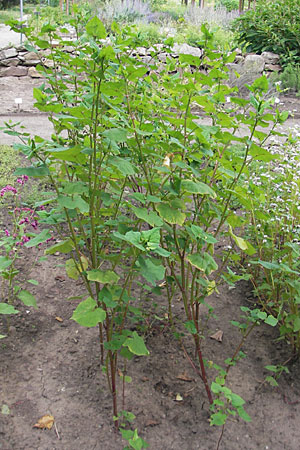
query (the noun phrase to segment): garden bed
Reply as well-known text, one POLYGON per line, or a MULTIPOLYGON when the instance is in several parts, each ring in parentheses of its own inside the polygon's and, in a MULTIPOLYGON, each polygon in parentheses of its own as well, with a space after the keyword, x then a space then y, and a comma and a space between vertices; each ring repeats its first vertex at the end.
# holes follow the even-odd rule
MULTIPOLYGON (((0 414, 0 450, 51 449, 72 450, 76 448, 120 450, 124 443, 114 431, 111 419, 111 399, 106 387, 106 378, 101 372, 98 354, 99 343, 96 329, 84 329, 70 319, 76 303, 67 299, 82 292, 81 283, 70 280, 60 266, 63 262, 61 257, 51 256, 35 268, 33 273, 27 273, 36 255, 27 251, 20 268, 23 276, 35 278, 40 283, 34 290, 38 303, 38 311, 17 305, 21 315, 12 317, 12 331, 10 336, 1 342, 1 389, 0 406, 8 405, 9 415, 0 414), (50 431, 32 428, 44 414, 52 414, 55 419, 55 426, 50 431)), ((132 376, 132 383, 126 386, 126 408, 137 416, 135 423, 140 435, 149 443, 151 449, 197 449, 206 450, 215 449, 221 432, 220 428, 209 426, 208 403, 202 383, 186 358, 180 345, 164 322, 156 320, 148 329, 146 343, 151 355, 146 358, 135 358, 128 367, 128 375, 132 376), (178 393, 182 401, 175 401, 178 393)), ((229 386, 246 400, 246 409, 253 421, 249 423, 234 419, 227 424, 220 448, 226 450, 251 449, 298 450, 300 435, 298 424, 300 409, 299 397, 300 389, 299 373, 300 367, 299 361, 289 366, 290 374, 280 377, 278 388, 272 388, 264 380, 268 373, 263 366, 282 363, 289 358, 289 349, 283 342, 273 343, 277 336, 276 330, 266 325, 261 325, 253 333, 243 349, 247 357, 230 371, 229 386)), ((223 287, 219 295, 210 297, 224 334, 222 343, 208 337, 217 331, 215 319, 210 320, 203 345, 205 354, 211 355, 215 362, 220 363, 230 354, 240 338, 236 328, 230 325, 230 320, 239 318, 241 305, 249 306, 252 302, 249 286, 243 282, 233 290, 223 287)), ((158 304, 157 315, 163 318, 163 308, 167 306, 164 296, 152 300, 158 304)), ((181 302, 175 302, 174 311, 181 315, 181 302)), ((186 350, 192 352, 192 346, 187 341, 186 350)))

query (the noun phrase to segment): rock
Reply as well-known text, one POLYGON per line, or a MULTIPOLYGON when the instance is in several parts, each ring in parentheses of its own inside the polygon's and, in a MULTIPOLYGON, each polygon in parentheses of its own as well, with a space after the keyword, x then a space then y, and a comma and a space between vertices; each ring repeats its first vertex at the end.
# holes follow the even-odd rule
POLYGON ((161 51, 163 48, 163 44, 155 44, 147 50, 147 52, 148 54, 152 52, 156 52, 156 53, 161 51))
POLYGON ((149 64, 152 62, 153 64, 153 60, 151 56, 146 56, 148 55, 144 56, 140 59, 144 62, 144 63, 149 64))
POLYGON ((172 54, 177 55, 177 56, 180 54, 185 54, 200 57, 202 56, 203 52, 201 49, 190 46, 187 44, 179 44, 175 43, 172 49, 172 54))
POLYGON ((137 54, 139 54, 141 56, 146 56, 147 54, 147 49, 143 47, 137 47, 136 50, 137 54))
POLYGON ((158 56, 159 61, 164 62, 162 63, 166 63, 167 58, 168 54, 166 53, 160 53, 158 56))
POLYGON ((35 67, 30 67, 28 70, 28 76, 30 76, 32 78, 43 78, 43 75, 39 72, 37 71, 35 67))
POLYGON ((265 63, 265 61, 263 57, 259 55, 248 55, 245 57, 244 66, 244 71, 247 72, 258 73, 262 73, 264 69, 265 63))
POLYGON ((53 61, 49 59, 43 58, 42 61, 43 66, 44 66, 48 68, 52 68, 54 67, 54 63, 53 61))
POLYGON ((269 52, 265 51, 267 52, 262 52, 261 56, 262 56, 266 64, 278 64, 280 59, 279 55, 272 52, 269 52))
POLYGON ((236 55, 234 62, 234 63, 239 64, 243 63, 244 61, 244 57, 241 55, 236 55))
POLYGON ((24 58, 24 65, 28 66, 32 66, 36 65, 40 63, 40 60, 38 54, 34 52, 29 52, 21 56, 24 58))
POLYGON ((41 63, 41 61, 37 59, 38 60, 32 60, 24 61, 23 64, 25 66, 35 66, 41 63))
POLYGON ((276 64, 265 64, 265 70, 267 71, 274 72, 278 72, 282 70, 282 67, 280 65, 276 64))
POLYGON ((24 45, 22 44, 17 46, 16 45, 16 49, 18 52, 22 52, 27 53, 28 51, 24 45))
POLYGON ((18 54, 17 50, 14 48, 10 48, 0 51, 0 60, 16 57, 18 54))
POLYGON ((7 66, 5 67, 13 66, 17 66, 20 62, 21 61, 17 58, 10 58, 8 59, 0 60, 0 66, 7 66))
POLYGON ((70 45, 68 46, 64 46, 63 50, 68 53, 73 53, 74 49, 74 47, 70 45))
POLYGON ((242 64, 230 63, 226 64, 226 66, 229 70, 229 83, 231 86, 235 85, 236 81, 237 80, 239 75, 243 74, 244 70, 242 64))
POLYGON ((28 72, 28 69, 24 67, 19 67, 21 66, 15 67, 12 66, 10 67, 0 69, 0 77, 4 77, 8 76, 19 77, 26 76, 28 72))

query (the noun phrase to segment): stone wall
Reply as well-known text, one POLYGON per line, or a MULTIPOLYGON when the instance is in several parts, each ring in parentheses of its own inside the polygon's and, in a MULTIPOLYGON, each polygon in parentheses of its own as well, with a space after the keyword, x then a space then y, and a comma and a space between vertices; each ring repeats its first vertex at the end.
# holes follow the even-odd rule
POLYGON ((40 63, 43 55, 39 53, 31 52, 27 51, 25 47, 21 45, 16 47, 7 47, 1 50, 0 51, 0 77, 12 76, 17 77, 29 76, 33 78, 38 78, 42 77, 36 69, 36 65, 40 63))
MULTIPOLYGON (((228 64, 230 78, 229 80, 231 85, 241 85, 244 83, 248 83, 259 77, 264 72, 277 72, 281 70, 279 63, 279 56, 273 53, 263 51, 262 55, 249 54, 244 56, 240 50, 236 50, 236 57, 234 63, 228 64)), ((41 50, 37 53, 28 51, 24 46, 19 46, 15 47, 8 47, 0 50, 0 77, 10 76, 19 77, 28 76, 34 78, 41 78, 42 76, 36 69, 37 64, 44 62, 47 66, 47 61, 45 57, 49 52, 49 50, 41 50)), ((149 63, 151 62, 153 51, 158 54, 158 59, 163 64, 169 56, 177 58, 179 54, 188 54, 201 57, 203 50, 184 44, 175 44, 172 50, 171 54, 164 52, 163 44, 158 44, 150 48, 141 47, 136 49, 136 53, 144 62, 149 63)), ((72 47, 64 49, 67 51, 72 51, 72 47)))

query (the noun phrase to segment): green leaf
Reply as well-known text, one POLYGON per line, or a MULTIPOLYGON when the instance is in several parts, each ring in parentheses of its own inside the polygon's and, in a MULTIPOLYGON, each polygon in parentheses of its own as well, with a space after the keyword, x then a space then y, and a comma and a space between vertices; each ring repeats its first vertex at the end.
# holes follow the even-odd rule
POLYGON ((212 382, 211 385, 211 391, 216 394, 217 394, 223 391, 223 387, 219 384, 215 382, 212 382))
MULTIPOLYGON (((112 128, 103 132, 103 136, 109 139, 118 143, 122 143, 127 141, 127 130, 119 128, 112 128)), ((118 158, 121 160, 122 162, 122 158, 118 158)))
POLYGON ((166 203, 160 203, 156 205, 156 208, 161 218, 167 222, 167 223, 172 224, 183 225, 184 221, 185 221, 186 215, 181 211, 180 210, 173 207, 170 204, 166 203))
POLYGON ((105 39, 107 35, 106 30, 103 24, 99 18, 95 16, 87 23, 86 27, 86 31, 89 35, 99 39, 105 39))
POLYGON ((37 305, 35 297, 29 292, 27 290, 23 290, 18 293, 17 297, 22 301, 24 305, 28 306, 32 306, 36 309, 37 309, 37 305))
MULTIPOLYGON (((70 279, 78 280, 80 274, 77 269, 75 262, 73 258, 67 260, 65 266, 66 272, 70 279)), ((86 258, 83 256, 81 256, 81 260, 82 264, 84 270, 86 270, 88 266, 88 262, 86 258)), ((81 270, 80 265, 78 263, 78 267, 81 272, 81 270)))
POLYGON ((126 347, 128 347, 131 352, 136 355, 140 356, 149 355, 149 352, 145 345, 144 340, 135 331, 132 333, 132 337, 130 337, 125 341, 123 345, 126 347))
POLYGON ((274 377, 270 376, 267 376, 265 379, 271 386, 276 387, 278 386, 278 384, 274 377))
POLYGON ((41 89, 37 88, 34 87, 33 90, 33 97, 39 102, 43 101, 46 97, 46 96, 42 91, 41 89))
POLYGON ((45 242, 52 237, 49 231, 50 230, 45 229, 39 234, 35 237, 31 239, 27 242, 25 243, 25 247, 30 248, 37 246, 40 244, 45 242))
POLYGON ((243 407, 244 406, 241 406, 236 408, 239 415, 243 420, 247 422, 251 422, 251 418, 246 412, 243 407))
POLYGON ((39 284, 39 282, 38 281, 33 279, 29 279, 28 281, 27 279, 27 282, 33 285, 38 286, 39 284))
POLYGON ((11 265, 13 261, 8 258, 9 257, 4 256, 0 256, 0 272, 1 272, 5 270, 11 265))
POLYGON ((0 303, 0 314, 15 314, 20 313, 11 305, 9 305, 5 303, 0 303))
POLYGON ((59 205, 64 208, 71 209, 78 209, 81 213, 85 213, 89 212, 89 204, 79 196, 68 197, 68 196, 59 195, 57 199, 59 205))
POLYGON ((89 281, 93 281, 98 282, 104 284, 112 284, 117 283, 120 277, 114 272, 110 270, 104 271, 103 271, 99 269, 95 269, 87 272, 87 277, 89 281))
POLYGON ((196 194, 205 195, 209 195, 213 198, 217 197, 216 196, 215 192, 207 185, 199 181, 185 180, 183 180, 181 184, 181 189, 189 193, 196 194))
POLYGON ((229 224, 229 233, 235 242, 238 247, 242 250, 247 250, 248 246, 245 240, 244 239, 237 236, 233 233, 232 228, 229 224))
POLYGON ((184 323, 185 328, 193 335, 197 334, 197 330, 195 325, 193 321, 188 321, 184 323))
POLYGON ((210 418, 210 425, 222 426, 226 423, 227 415, 224 413, 220 411, 219 412, 212 414, 210 418))
POLYGON ((278 319, 273 316, 274 315, 270 315, 263 321, 267 324, 271 326, 276 326, 278 322, 278 319))
POLYGON ((296 332, 300 331, 300 317, 296 317, 294 321, 293 331, 296 332))
POLYGON ((261 147, 260 147, 254 143, 251 143, 251 146, 249 151, 249 155, 255 160, 257 160, 265 162, 269 162, 273 160, 279 159, 280 155, 278 154, 268 152, 265 148, 261 147))
POLYGON ((88 194, 89 190, 88 186, 83 182, 79 181, 75 182, 72 181, 72 182, 65 185, 64 184, 63 191, 64 193, 69 194, 88 194))
POLYGON ((136 69, 128 76, 128 80, 130 81, 134 81, 138 79, 143 77, 149 70, 149 68, 143 66, 136 69))
POLYGON ((218 266, 214 259, 211 255, 206 252, 202 253, 204 254, 195 254, 189 255, 188 254, 187 259, 191 265, 204 272, 208 275, 212 272, 218 269, 218 266))
POLYGON ((150 258, 144 259, 141 255, 138 260, 139 263, 141 268, 140 271, 141 275, 150 283, 155 287, 156 281, 159 281, 163 279, 165 274, 165 268, 162 264, 156 265, 150 258))
POLYGON ((245 404, 245 401, 238 395, 234 393, 233 393, 230 395, 231 399, 232 406, 237 407, 239 407, 245 404))
POLYGON ((130 231, 123 235, 118 232, 116 232, 115 231, 114 236, 122 240, 126 241, 130 243, 139 249, 143 251, 145 251, 145 249, 143 245, 141 243, 141 233, 139 232, 130 231))
POLYGON ((33 177, 42 177, 47 176, 51 173, 46 165, 42 165, 38 167, 30 166, 32 167, 22 168, 18 168, 14 173, 15 176, 28 175, 26 176, 33 177))
POLYGON ((272 262, 257 260, 259 261, 250 261, 250 263, 255 264, 259 264, 266 268, 271 270, 274 269, 280 269, 280 265, 276 263, 272 263, 272 262))
POLYGON ((146 208, 142 208, 134 207, 132 209, 136 216, 149 224, 153 227, 155 226, 159 227, 163 225, 163 221, 162 220, 156 213, 152 211, 148 212, 146 208))
POLYGON ((263 75, 255 80, 251 86, 253 90, 260 90, 264 92, 266 92, 268 91, 269 83, 267 78, 266 75, 263 75))
POLYGON ((79 324, 86 327, 94 327, 99 323, 103 322, 106 316, 106 312, 102 308, 98 308, 95 300, 89 297, 79 304, 73 313, 71 319, 75 321, 79 324))
POLYGON ((133 176, 136 172, 136 170, 134 166, 125 158, 117 157, 118 156, 113 156, 108 159, 108 164, 112 165, 118 169, 124 176, 133 176))
POLYGON ((45 253, 46 255, 51 254, 49 255, 56 253, 56 252, 65 253, 69 253, 74 247, 74 245, 70 238, 67 240, 59 242, 56 244, 45 250, 45 253))

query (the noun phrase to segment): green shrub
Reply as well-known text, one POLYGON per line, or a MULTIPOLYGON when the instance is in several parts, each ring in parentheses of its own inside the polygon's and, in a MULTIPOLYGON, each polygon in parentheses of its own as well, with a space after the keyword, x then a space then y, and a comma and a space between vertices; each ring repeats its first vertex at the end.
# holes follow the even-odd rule
POLYGON ((281 83, 281 88, 286 89, 294 91, 298 93, 300 93, 300 65, 296 65, 288 64, 284 69, 282 73, 278 75, 278 81, 282 82, 281 83))
POLYGON ((142 41, 148 42, 149 46, 162 42, 163 40, 166 36, 165 35, 161 33, 160 28, 158 25, 152 23, 148 24, 137 24, 138 36, 142 41))
POLYGON ((239 10, 239 0, 215 0, 215 7, 225 7, 227 11, 239 10))
POLYGON ((279 0, 269 1, 258 0, 255 10, 248 10, 233 22, 232 30, 236 32, 238 44, 245 48, 249 52, 260 53, 264 51, 270 51, 279 54, 281 58, 281 64, 285 65, 291 62, 300 63, 300 4, 299 0, 279 0))

